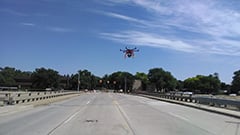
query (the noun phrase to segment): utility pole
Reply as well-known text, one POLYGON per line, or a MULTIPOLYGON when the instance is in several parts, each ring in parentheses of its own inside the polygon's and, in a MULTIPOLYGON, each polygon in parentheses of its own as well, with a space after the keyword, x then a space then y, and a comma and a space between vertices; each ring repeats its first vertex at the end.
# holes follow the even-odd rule
POLYGON ((80 71, 78 71, 78 88, 77 89, 79 93, 79 91, 80 79, 80 71))
POLYGON ((123 93, 127 93, 127 77, 125 75, 124 80, 124 90, 125 92, 123 93))

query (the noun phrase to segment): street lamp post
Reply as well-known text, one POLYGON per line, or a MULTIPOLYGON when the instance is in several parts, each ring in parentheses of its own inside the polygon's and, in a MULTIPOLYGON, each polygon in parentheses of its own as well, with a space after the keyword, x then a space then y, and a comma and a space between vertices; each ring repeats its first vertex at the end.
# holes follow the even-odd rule
POLYGON ((101 80, 99 80, 100 86, 102 91, 102 87, 104 87, 102 85, 103 81, 101 80))
POLYGON ((79 93, 80 81, 80 73, 78 71, 78 88, 77 89, 79 93))
POLYGON ((125 75, 124 80, 124 90, 126 94, 127 92, 127 77, 125 75))
POLYGON ((109 85, 110 81, 107 81, 107 89, 109 89, 109 85))
POLYGON ((116 91, 116 81, 113 81, 114 87, 114 91, 116 91))

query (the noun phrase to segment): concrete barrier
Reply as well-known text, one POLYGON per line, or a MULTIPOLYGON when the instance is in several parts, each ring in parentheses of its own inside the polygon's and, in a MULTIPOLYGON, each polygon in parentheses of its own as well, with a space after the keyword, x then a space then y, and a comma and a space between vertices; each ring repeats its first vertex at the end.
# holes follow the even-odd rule
POLYGON ((138 92, 135 94, 143 94, 157 97, 172 100, 186 102, 199 104, 211 106, 220 108, 224 108, 232 110, 240 111, 240 101, 238 100, 222 99, 211 97, 198 96, 188 95, 171 95, 156 93, 142 92, 138 92))
POLYGON ((195 99, 197 103, 201 104, 205 104, 206 105, 218 107, 223 108, 234 110, 240 110, 240 101, 236 100, 224 99, 220 99, 212 97, 194 97, 194 99, 195 99))
POLYGON ((163 98, 158 97, 144 94, 138 94, 136 95, 140 96, 156 100, 172 103, 186 106, 202 110, 206 111, 220 114, 233 117, 240 119, 240 115, 239 111, 231 110, 223 108, 221 108, 205 105, 198 104, 191 102, 186 102, 174 100, 163 98))
POLYGON ((3 92, 1 92, 0 95, 0 106, 4 106, 4 105, 8 104, 9 97, 9 93, 3 92))
POLYGON ((2 97, 0 97, 0 106, 4 106, 4 100, 3 102, 4 98, 2 97))
POLYGON ((2 106, 7 105, 22 104, 20 103, 33 102, 48 99, 57 97, 67 95, 73 94, 77 94, 80 92, 72 91, 48 91, 46 92, 0 92, 0 105, 2 106))

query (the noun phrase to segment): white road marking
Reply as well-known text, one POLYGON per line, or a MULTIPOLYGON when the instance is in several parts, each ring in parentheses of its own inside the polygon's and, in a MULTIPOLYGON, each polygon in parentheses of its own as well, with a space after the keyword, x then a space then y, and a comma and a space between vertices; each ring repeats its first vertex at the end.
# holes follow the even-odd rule
POLYGON ((47 135, 50 135, 57 129, 61 126, 66 124, 70 121, 79 113, 81 113, 79 112, 83 110, 81 109, 79 110, 73 114, 61 123, 51 130, 47 135))
POLYGON ((190 121, 190 120, 184 117, 173 113, 168 113, 171 115, 178 118, 186 121, 190 121))
POLYGON ((113 100, 113 104, 115 104, 115 106, 118 110, 120 113, 120 114, 126 123, 123 125, 126 129, 129 129, 132 133, 133 135, 137 135, 136 134, 134 130, 129 122, 129 119, 128 119, 126 114, 120 106, 118 102, 115 100, 113 100))
POLYGON ((89 101, 85 104, 89 104, 91 102, 89 101))
POLYGON ((65 124, 72 120, 79 112, 77 112, 75 113, 66 120, 65 120, 63 124, 65 124))
MULTIPOLYGON (((62 123, 65 124, 72 120, 80 111, 75 112, 73 115, 72 115, 66 120, 62 123)), ((91 101, 90 100, 85 104, 89 104, 91 101)))

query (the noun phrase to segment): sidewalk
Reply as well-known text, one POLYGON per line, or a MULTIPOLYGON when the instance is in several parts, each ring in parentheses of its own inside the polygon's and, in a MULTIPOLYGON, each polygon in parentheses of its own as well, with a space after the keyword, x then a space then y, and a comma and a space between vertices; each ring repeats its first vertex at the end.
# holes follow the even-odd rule
POLYGON ((171 100, 157 97, 153 96, 146 95, 142 94, 136 94, 143 97, 145 97, 153 99, 167 102, 177 104, 184 105, 189 107, 193 107, 194 108, 203 110, 216 113, 221 114, 228 116, 234 117, 240 119, 240 111, 229 110, 227 109, 214 107, 200 104, 193 103, 180 101, 171 100))

